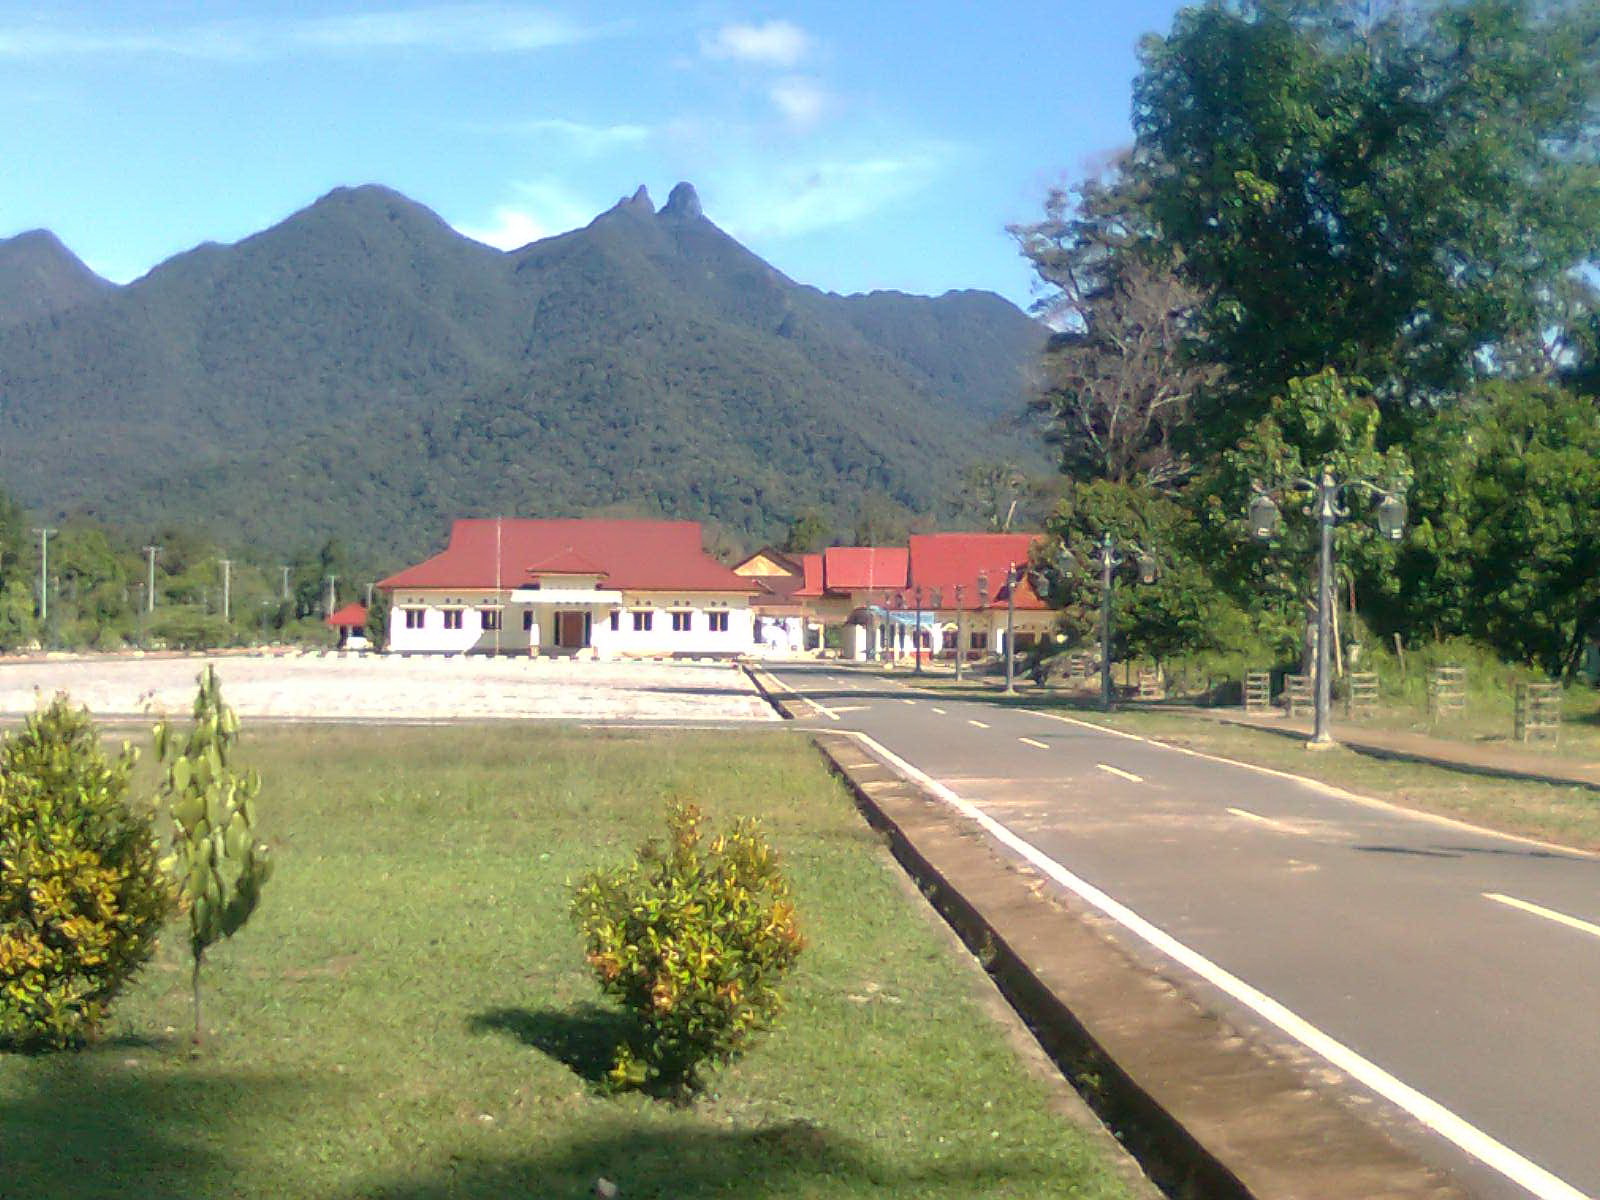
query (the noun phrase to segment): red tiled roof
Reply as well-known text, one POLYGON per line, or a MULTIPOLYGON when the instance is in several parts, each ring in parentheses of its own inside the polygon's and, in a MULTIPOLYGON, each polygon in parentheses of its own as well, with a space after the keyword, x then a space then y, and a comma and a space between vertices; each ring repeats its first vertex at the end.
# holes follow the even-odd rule
POLYGON ((819 553, 806 553, 801 558, 804 583, 793 595, 798 598, 820 599, 823 594, 823 555, 819 553))
POLYGON ((902 547, 829 547, 823 553, 824 586, 827 591, 849 591, 905 587, 907 580, 908 550, 902 547))
POLYGON ((533 568, 562 573, 547 564, 577 546, 588 565, 581 573, 590 574, 598 566, 611 589, 750 592, 754 586, 703 551, 700 523, 689 521, 487 518, 454 521, 447 550, 378 583, 385 591, 401 587, 509 588, 523 583, 533 568))
POLYGON ((365 628, 368 616, 367 609, 359 603, 352 602, 338 609, 326 618, 325 623, 334 628, 347 627, 365 628))
POLYGON ((605 567, 578 553, 570 545, 562 550, 530 565, 527 569, 528 575, 537 576, 545 574, 560 575, 588 575, 605 576, 610 574, 605 567))
MULTIPOLYGON (((909 540, 910 585, 923 587, 925 595, 936 587, 942 591, 942 604, 947 608, 955 605, 955 586, 960 583, 964 590, 963 606, 978 607, 978 575, 987 573, 990 607, 1003 607, 1006 602, 1006 576, 1011 564, 1026 565, 1030 547, 1040 535, 1029 533, 943 533, 912 536, 909 540)), ((1016 607, 1020 609, 1044 610, 1050 607, 1035 594, 1024 573, 1017 587, 1016 607)))

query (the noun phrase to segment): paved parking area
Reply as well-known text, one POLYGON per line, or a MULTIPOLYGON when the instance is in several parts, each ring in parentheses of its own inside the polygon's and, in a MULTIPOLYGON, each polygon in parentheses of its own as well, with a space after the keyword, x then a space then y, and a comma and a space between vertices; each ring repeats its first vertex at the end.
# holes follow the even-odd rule
POLYGON ((227 699, 243 717, 321 720, 432 720, 514 718, 682 722, 767 722, 777 719, 743 672, 731 663, 659 662, 591 662, 560 659, 458 657, 332 656, 198 655, 150 658, 94 657, 0 661, 0 717, 26 714, 58 690, 102 717, 140 716, 159 707, 181 717, 192 703, 196 677, 207 661, 215 662, 227 699))

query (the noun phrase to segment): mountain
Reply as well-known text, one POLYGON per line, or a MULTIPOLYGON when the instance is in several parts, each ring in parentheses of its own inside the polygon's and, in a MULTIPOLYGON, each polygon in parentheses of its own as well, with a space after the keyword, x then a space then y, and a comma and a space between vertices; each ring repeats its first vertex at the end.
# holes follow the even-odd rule
POLYGON ((378 554, 408 557, 437 546, 453 516, 634 511, 711 519, 751 541, 776 537, 795 512, 816 506, 847 531, 866 496, 880 494, 916 512, 955 518, 960 470, 973 459, 1042 459, 1013 423, 1044 330, 1007 301, 988 293, 833 295, 792 282, 709 221, 691 186, 681 183, 658 212, 643 187, 583 228, 504 253, 460 236, 429 209, 381 186, 338 189, 274 227, 231 246, 206 244, 172 258, 122 289, 74 278, 71 254, 31 248, 51 279, 47 304, 27 282, 26 253, 2 251, 37 234, 0 243, 0 315, 0 384, 0 484, 49 517, 77 511, 146 526, 183 519, 276 551, 333 536, 378 554))
POLYGON ((32 230, 8 239, 0 239, 0 326, 6 326, 57 313, 102 298, 116 287, 90 270, 48 230, 32 230))

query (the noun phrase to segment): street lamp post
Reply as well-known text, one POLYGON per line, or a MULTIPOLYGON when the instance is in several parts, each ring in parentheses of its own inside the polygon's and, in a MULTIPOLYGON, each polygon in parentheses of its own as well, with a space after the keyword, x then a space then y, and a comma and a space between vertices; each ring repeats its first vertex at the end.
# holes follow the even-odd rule
POLYGON ((965 589, 963 584, 957 583, 954 587, 955 609, 956 621, 954 677, 956 682, 961 682, 963 678, 963 624, 962 617, 965 589))
POLYGON ((1005 695, 1014 695, 1014 635, 1015 613, 1015 590, 1019 580, 1019 568, 1014 562, 1008 568, 1006 579, 1007 597, 1007 616, 1005 654, 1005 695))
MULTIPOLYGON (((1317 519, 1320 535, 1318 583, 1317 643, 1314 666, 1314 726, 1310 746, 1319 750, 1335 744, 1330 731, 1331 679, 1329 670, 1333 593, 1333 529, 1341 518, 1349 516, 1349 509, 1340 502, 1341 492, 1360 487, 1381 498, 1376 518, 1383 537, 1398 542, 1403 535, 1407 513, 1405 501, 1399 491, 1387 489, 1365 479, 1337 480, 1331 468, 1325 466, 1316 481, 1297 477, 1284 485, 1286 490, 1312 492, 1313 501, 1305 511, 1317 519)), ((1260 489, 1250 503, 1248 513, 1252 533, 1258 540, 1269 540, 1276 531, 1280 517, 1279 508, 1267 490, 1260 489)))
POLYGON ((913 631, 914 650, 915 660, 914 673, 920 675, 922 671, 922 628, 923 590, 921 586, 917 585, 914 590, 914 595, 916 607, 916 621, 913 631))
MULTIPOLYGON (((1102 599, 1100 640, 1101 646, 1101 708, 1108 712, 1113 706, 1112 661, 1112 640, 1111 636, 1115 571, 1127 561, 1119 551, 1112 533, 1108 529, 1103 535, 1097 550, 1101 572, 1102 599)), ((1156 561, 1152 554, 1136 543, 1130 543, 1140 574, 1140 581, 1147 584, 1154 582, 1157 574, 1156 561)))

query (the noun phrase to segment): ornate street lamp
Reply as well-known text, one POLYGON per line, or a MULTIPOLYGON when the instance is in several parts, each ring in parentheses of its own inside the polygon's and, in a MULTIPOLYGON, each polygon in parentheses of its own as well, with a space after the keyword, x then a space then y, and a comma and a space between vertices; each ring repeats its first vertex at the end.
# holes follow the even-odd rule
MULTIPOLYGON (((1095 551, 1101 573, 1101 708, 1108 711, 1112 708, 1113 692, 1111 673, 1111 633, 1115 571, 1128 561, 1120 550, 1111 532, 1106 530, 1095 551)), ((1159 573, 1158 562, 1152 553, 1138 544, 1130 542, 1126 546, 1133 555, 1141 583, 1153 584, 1159 573)), ((1064 575, 1070 574, 1078 564, 1076 559, 1063 542, 1062 553, 1058 560, 1058 570, 1064 575)))
MULTIPOLYGON (((1325 466, 1317 480, 1295 477, 1282 486, 1283 491, 1311 492, 1314 500, 1304 511, 1317 519, 1320 529, 1317 637, 1315 662, 1314 725, 1310 747, 1321 750, 1334 744, 1330 729, 1331 687, 1329 665, 1332 616, 1333 530, 1338 521, 1351 513, 1341 502, 1341 494, 1351 489, 1362 489, 1381 498, 1376 515, 1379 531, 1390 542, 1403 538, 1408 510, 1400 490, 1387 488, 1365 479, 1336 480, 1331 468, 1325 466)), ((1269 493, 1259 486, 1247 509, 1252 535, 1262 541, 1270 539, 1279 524, 1279 508, 1269 493)))

